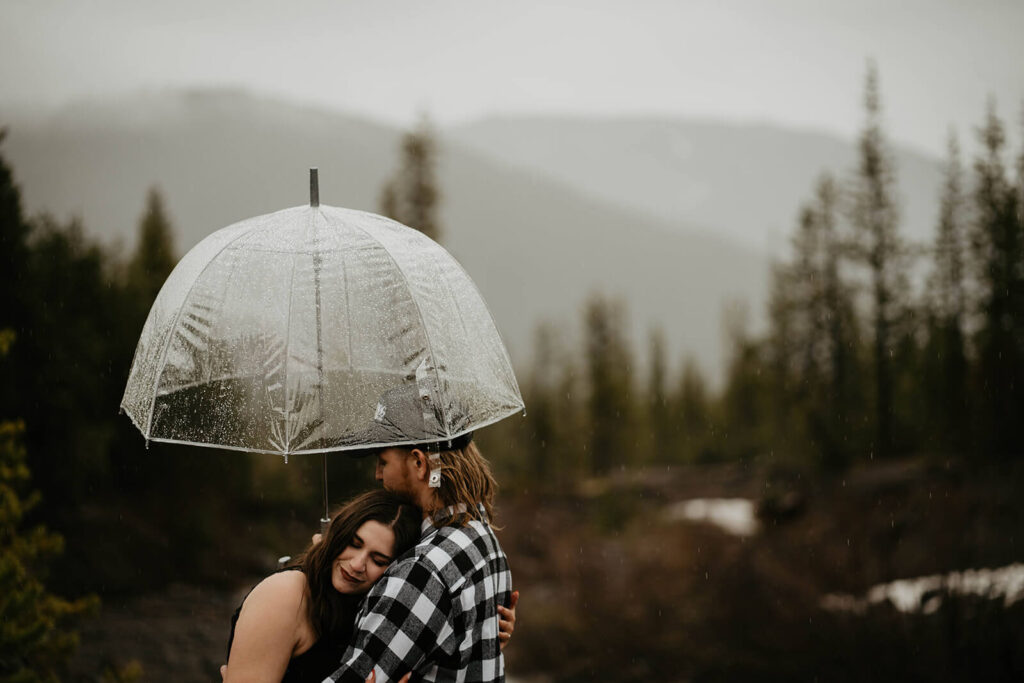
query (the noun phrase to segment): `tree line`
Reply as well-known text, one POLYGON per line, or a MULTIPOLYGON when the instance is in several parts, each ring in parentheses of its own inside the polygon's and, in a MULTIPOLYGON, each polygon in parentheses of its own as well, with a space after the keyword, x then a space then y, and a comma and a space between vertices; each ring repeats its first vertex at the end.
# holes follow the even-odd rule
MULTIPOLYGON (((172 222, 162 193, 154 186, 145 198, 131 252, 90 239, 78 217, 62 220, 47 214, 26 216, 14 171, 0 152, 0 586, 3 632, 0 636, 0 679, 49 681, 64 678, 77 641, 73 624, 99 605, 93 592, 112 594, 153 589, 173 580, 228 584, 266 569, 250 547, 238 548, 238 538, 262 523, 270 530, 254 542, 289 544, 281 527, 290 518, 318 519, 319 467, 303 458, 286 467, 272 458, 145 442, 132 424, 117 412, 139 335, 152 304, 178 259, 172 222), (70 602, 57 595, 82 596, 70 602)), ((417 182, 421 176, 433 183, 432 139, 425 127, 405 136, 401 167, 382 193, 382 209, 429 230, 437 191, 417 182)), ((369 471, 362 480, 348 468, 336 468, 330 489, 340 498, 371 485, 369 471)), ((136 665, 119 668, 111 664, 98 674, 105 680, 135 680, 141 673, 136 665)), ((0 148, 7 132, 0 128, 0 148)))
POLYGON ((523 381, 529 416, 494 441, 500 451, 513 442, 530 454, 516 465, 507 454, 508 467, 538 482, 563 486, 582 477, 609 474, 622 467, 752 459, 773 465, 838 473, 860 462, 910 455, 960 458, 980 465, 1024 454, 1024 186, 1024 149, 1010 159, 1005 128, 991 101, 977 130, 978 151, 966 170, 957 136, 951 131, 934 236, 930 244, 913 244, 901 234, 897 170, 883 126, 879 82, 875 67, 869 66, 864 92, 865 122, 858 141, 856 167, 816 178, 794 225, 787 256, 772 267, 764 333, 751 334, 741 305, 726 310, 724 325, 729 355, 723 386, 715 392, 691 358, 671 374, 663 332, 650 330, 645 374, 639 372, 638 354, 630 347, 625 303, 598 293, 586 303, 580 319, 581 342, 572 347, 565 325, 543 324, 536 331, 532 364, 523 381))
MULTIPOLYGON (((674 371, 663 332, 651 329, 643 374, 627 331, 628 309, 612 296, 596 294, 582 306, 580 344, 574 346, 565 324, 543 323, 536 331, 532 363, 519 371, 529 415, 486 430, 479 437, 502 470, 560 487, 623 467, 752 459, 837 472, 863 460, 921 453, 968 457, 973 461, 1006 458, 1024 451, 1022 372, 1024 361, 1024 152, 1010 162, 1004 126, 991 104, 978 130, 978 150, 968 170, 952 136, 933 243, 912 245, 900 233, 897 170, 884 132, 877 75, 870 68, 865 89, 865 121, 855 168, 817 178, 795 223, 788 257, 773 266, 765 332, 750 334, 740 308, 725 316, 730 358, 722 385, 715 388, 691 358, 674 371)), ((28 465, 43 499, 32 515, 60 529, 82 531, 68 541, 94 564, 60 579, 85 589, 88 576, 106 576, 113 585, 140 586, 169 576, 221 571, 210 559, 230 530, 229 521, 250 510, 315 504, 316 468, 300 462, 283 469, 269 459, 145 443, 117 410, 138 335, 156 293, 177 260, 169 211, 157 189, 144 200, 135 246, 129 253, 91 241, 79 220, 24 215, 13 171, 0 156, 0 329, 10 330, 9 352, 0 362, 0 418, 21 420, 28 465), (135 559, 175 548, 172 562, 141 573, 135 559), (128 555, 115 539, 133 540, 128 555)), ((402 162, 381 194, 381 211, 443 239, 436 213, 441 194, 433 171, 437 147, 426 124, 402 141, 402 162)), ((346 472, 331 487, 340 493, 363 484, 346 472)))

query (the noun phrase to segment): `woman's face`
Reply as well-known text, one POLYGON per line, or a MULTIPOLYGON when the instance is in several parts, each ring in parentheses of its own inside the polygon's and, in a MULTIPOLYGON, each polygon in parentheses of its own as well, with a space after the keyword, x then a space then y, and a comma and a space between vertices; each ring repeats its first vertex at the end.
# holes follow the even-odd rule
POLYGON ((364 523, 359 527, 351 542, 334 561, 332 569, 332 584, 337 591, 344 594, 361 594, 367 592, 373 584, 385 571, 393 559, 395 538, 392 530, 379 522, 370 520, 364 523))

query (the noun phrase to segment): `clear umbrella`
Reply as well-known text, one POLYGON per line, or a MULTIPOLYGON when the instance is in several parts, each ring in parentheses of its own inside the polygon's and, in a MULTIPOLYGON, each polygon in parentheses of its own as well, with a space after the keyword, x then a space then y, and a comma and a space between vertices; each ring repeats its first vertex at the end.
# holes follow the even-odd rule
POLYGON ((451 440, 524 409, 521 395, 506 351, 481 295, 465 271, 444 249, 418 231, 376 214, 319 205, 315 170, 311 172, 311 203, 242 221, 211 234, 183 257, 158 294, 141 334, 121 406, 148 440, 288 455, 451 440), (389 397, 413 392, 423 403, 422 420, 390 422, 385 415, 389 397))

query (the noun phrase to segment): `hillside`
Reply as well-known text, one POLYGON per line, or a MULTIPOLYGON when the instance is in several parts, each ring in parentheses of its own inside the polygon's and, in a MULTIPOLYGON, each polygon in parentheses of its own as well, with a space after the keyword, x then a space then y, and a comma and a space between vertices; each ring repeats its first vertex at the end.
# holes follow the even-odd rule
MULTIPOLYGON (((60 217, 80 215, 90 233, 129 244, 148 186, 162 188, 184 250, 215 229, 244 218, 308 201, 307 168, 320 167, 322 203, 374 210, 380 186, 396 161, 399 130, 338 113, 296 106, 235 91, 181 91, 137 96, 117 101, 77 104, 54 114, 12 119, 4 153, 14 166, 29 211, 48 211, 60 217)), ((646 348, 646 330, 655 323, 664 327, 675 361, 689 353, 713 373, 723 360, 719 318, 726 302, 745 299, 756 314, 761 311, 768 264, 762 253, 695 230, 683 230, 613 202, 594 199, 562 183, 485 158, 457 144, 445 144, 439 165, 446 244, 479 285, 520 368, 527 361, 535 325, 543 318, 564 326, 568 337, 577 337, 582 303, 596 290, 627 300, 638 350, 646 348)))
MULTIPOLYGON (((762 125, 687 120, 500 117, 476 122, 448 131, 450 139, 488 157, 566 184, 591 197, 597 197, 660 220, 679 232, 694 226, 745 245, 774 252, 786 246, 801 203, 811 196, 813 181, 825 170, 842 179, 857 166, 855 142, 819 133, 762 125)), ((942 166, 935 160, 905 149, 894 149, 904 234, 918 241, 930 241, 934 230, 942 166)))

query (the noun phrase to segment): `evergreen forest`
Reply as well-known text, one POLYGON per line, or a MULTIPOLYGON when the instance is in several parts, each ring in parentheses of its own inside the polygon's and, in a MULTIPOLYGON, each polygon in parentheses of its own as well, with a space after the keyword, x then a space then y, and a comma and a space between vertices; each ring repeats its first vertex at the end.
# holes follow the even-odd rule
MULTIPOLYGON (((823 595, 859 596, 884 581, 1024 563, 1024 498, 1024 148, 1014 149, 995 101, 980 104, 978 126, 966 136, 951 131, 933 241, 911 244, 900 230, 899 170, 892 161, 878 74, 870 67, 864 86, 858 163, 808 179, 806 201, 791 227, 788 254, 772 266, 766 328, 753 331, 743 301, 728 309, 722 322, 729 363, 720 381, 689 358, 667 358, 665 335, 655 326, 640 343, 628 335, 629 308, 614 292, 594 292, 572 321, 538 321, 529 365, 516 368, 528 412, 482 431, 478 440, 498 473, 501 536, 522 592, 519 629, 506 657, 516 679, 575 680, 1020 680, 1024 675, 1024 595, 965 594, 944 583, 928 596, 934 608, 902 612, 891 602, 827 610, 823 595), (761 531, 750 537, 731 537, 709 526, 679 525, 665 511, 681 500, 699 498, 753 500, 761 531)), ((180 256, 170 207, 156 186, 140 200, 137 237, 131 249, 96 241, 79 219, 25 214, 15 169, 4 160, 0 138, 0 680, 150 680, 144 656, 88 644, 84 634, 97 615, 182 584, 229 592, 271 570, 277 555, 300 551, 319 516, 320 463, 145 442, 118 408, 137 340, 153 300, 180 256), (74 658, 79 641, 94 659, 74 658)), ((402 142, 400 171, 381 189, 381 211, 445 241, 437 207, 445 198, 434 177, 435 134, 425 122, 402 142)), ((369 467, 341 460, 330 469, 333 503, 374 485, 369 467)), ((222 641, 201 664, 213 679, 222 641)))

